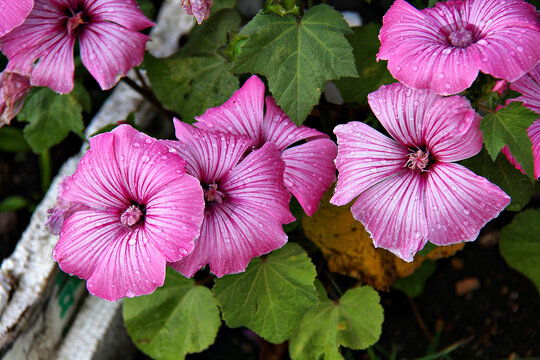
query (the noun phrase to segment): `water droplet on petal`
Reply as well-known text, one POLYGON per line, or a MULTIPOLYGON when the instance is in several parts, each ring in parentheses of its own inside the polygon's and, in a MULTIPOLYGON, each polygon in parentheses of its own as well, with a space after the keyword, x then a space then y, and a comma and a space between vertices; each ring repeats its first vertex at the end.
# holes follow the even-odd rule
POLYGON ((133 291, 132 290, 128 290, 126 293, 126 297, 131 298, 133 298, 135 295, 133 291))
POLYGON ((133 147, 138 148, 140 148, 141 145, 139 144, 141 143, 135 142, 133 143, 133 147))

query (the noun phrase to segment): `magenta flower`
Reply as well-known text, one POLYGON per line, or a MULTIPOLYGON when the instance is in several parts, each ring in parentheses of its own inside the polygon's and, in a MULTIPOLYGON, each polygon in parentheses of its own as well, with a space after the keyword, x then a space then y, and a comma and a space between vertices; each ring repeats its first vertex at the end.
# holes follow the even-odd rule
POLYGON ((18 74, 4 71, 5 72, 0 73, 0 127, 4 125, 9 125, 11 121, 20 111, 26 97, 31 89, 29 78, 18 74))
POLYGON ((252 258, 265 254, 284 245, 288 238, 281 225, 295 220, 289 210, 290 195, 285 189, 283 183, 284 164, 279 151, 274 144, 269 143, 245 156, 246 151, 254 145, 254 141, 246 137, 223 133, 214 133, 192 127, 175 119, 176 136, 180 141, 164 141, 175 150, 186 160, 186 172, 199 179, 203 187, 206 206, 200 236, 197 240, 193 252, 181 260, 170 265, 185 276, 190 277, 207 264, 216 276, 221 277, 227 274, 243 272, 252 258))
MULTIPOLYGON (((519 92, 523 95, 511 101, 522 101, 525 106, 540 115, 540 64, 539 64, 527 74, 510 84, 510 88, 515 91, 519 92)), ((531 140, 534 160, 534 176, 536 179, 540 178, 540 117, 527 130, 528 134, 531 140)), ((511 154, 507 145, 502 150, 512 164, 516 166, 520 171, 524 172, 521 166, 511 154)))
POLYGON ((138 9, 135 0, 35 0, 34 8, 22 25, 16 28, 0 40, 0 45, 9 60, 6 70, 29 76, 33 86, 47 86, 58 93, 68 93, 73 89, 74 63, 73 52, 75 41, 78 37, 82 62, 104 90, 111 88, 133 67, 141 63, 144 55, 145 44, 149 37, 137 32, 154 24, 138 9))
POLYGON ((75 173, 60 185, 58 205, 51 213, 49 224, 53 232, 61 227, 60 237, 52 255, 63 271, 86 279, 89 292, 103 299, 113 301, 125 296, 129 297, 148 294, 164 283, 166 261, 178 261, 194 249, 194 238, 199 235, 204 206, 203 193, 198 180, 185 173, 185 161, 162 143, 139 132, 127 125, 121 125, 111 132, 95 136, 90 139, 90 149, 81 160, 75 173))
POLYGON ((282 152, 282 157, 286 165, 284 176, 285 186, 297 199, 307 214, 311 216, 317 209, 324 193, 335 180, 335 167, 334 162, 337 152, 335 143, 325 134, 305 126, 297 127, 275 102, 271 96, 266 97, 266 112, 264 112, 264 99, 265 87, 262 81, 256 76, 252 76, 246 82, 230 99, 221 106, 207 110, 203 115, 196 117, 197 122, 194 126, 211 131, 220 131, 247 136, 254 140, 256 149, 267 143, 274 143, 282 152))
POLYGON ((385 128, 396 141, 383 135, 360 121, 337 126, 334 131, 338 138, 338 154, 336 163, 339 173, 335 193, 331 200, 334 205, 344 205, 358 196, 351 210, 355 218, 363 223, 367 231, 371 233, 375 246, 387 249, 406 261, 412 261, 415 253, 423 248, 428 240, 436 245, 443 245, 474 240, 483 226, 509 204, 510 199, 500 188, 462 166, 452 163, 476 155, 482 148, 482 137, 479 127, 480 118, 471 107, 467 100, 459 96, 443 97, 426 90, 413 90, 399 83, 395 83, 381 88, 368 95, 368 101, 375 114, 385 128))
POLYGON ((200 24, 209 17, 212 4, 213 0, 182 0, 181 5, 184 9, 187 14, 194 16, 198 24, 200 24))
POLYGON ((476 78, 479 71, 510 81, 514 81, 533 68, 540 60, 540 28, 534 7, 522 0, 472 0, 439 2, 432 8, 427 8, 420 11, 403 0, 396 0, 384 17, 379 37, 382 45, 376 58, 388 60, 388 68, 394 77, 408 86, 417 89, 429 89, 439 94, 446 95, 459 93, 469 87, 476 78))
POLYGON ((22 23, 28 15, 32 9, 34 1, 32 0, 24 0, 20 1, 8 0, 0 0, 0 37, 4 36, 14 28, 22 23))

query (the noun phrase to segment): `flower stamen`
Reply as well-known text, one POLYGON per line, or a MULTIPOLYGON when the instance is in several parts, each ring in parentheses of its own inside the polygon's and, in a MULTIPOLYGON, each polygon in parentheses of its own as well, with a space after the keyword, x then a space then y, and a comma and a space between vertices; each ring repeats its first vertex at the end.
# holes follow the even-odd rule
POLYGON ((76 35, 80 29, 80 25, 82 25, 86 23, 84 19, 83 18, 83 12, 81 11, 69 18, 67 22, 67 29, 68 33, 70 36, 75 34, 76 35))
POLYGON ((209 184, 208 189, 204 189, 204 195, 205 203, 208 204, 213 203, 217 203, 221 204, 223 201, 224 196, 225 198, 225 194, 219 191, 218 188, 217 184, 209 184))
POLYGON ((130 228, 137 224, 140 221, 143 216, 143 212, 139 209, 139 207, 135 205, 132 205, 129 207, 121 214, 120 219, 121 223, 125 226, 130 228))
POLYGON ((473 40, 473 35, 471 31, 462 28, 453 32, 448 35, 448 39, 451 45, 455 47, 463 48, 467 47, 472 44, 473 40))
POLYGON ((408 159, 405 166, 412 170, 416 170, 422 172, 427 171, 427 167, 429 164, 429 150, 426 152, 420 149, 416 151, 412 150, 408 155, 408 159))

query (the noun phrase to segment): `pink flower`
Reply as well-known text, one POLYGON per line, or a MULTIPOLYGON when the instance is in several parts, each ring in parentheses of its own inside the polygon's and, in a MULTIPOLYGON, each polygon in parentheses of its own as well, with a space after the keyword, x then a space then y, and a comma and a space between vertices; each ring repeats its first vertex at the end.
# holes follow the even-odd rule
POLYGON ((34 1, 32 0, 21 0, 16 1, 12 0, 0 0, 0 37, 4 36, 14 28, 22 23, 28 15, 32 9, 34 1))
POLYGON ((337 152, 335 143, 325 134, 305 126, 297 127, 275 102, 271 96, 266 97, 266 112, 264 112, 264 99, 265 87, 262 81, 256 76, 252 76, 246 82, 229 100, 219 107, 209 109, 202 115, 196 118, 195 126, 211 131, 215 130, 248 136, 255 141, 255 147, 259 148, 266 143, 274 143, 282 152, 282 157, 286 165, 284 179, 286 188, 295 196, 307 214, 311 216, 317 209, 324 193, 335 180, 335 167, 334 162, 337 152))
POLYGON ((363 223, 367 231, 371 233, 375 246, 387 249, 406 261, 412 261, 415 253, 424 247, 428 240, 436 245, 443 245, 474 240, 483 226, 509 204, 510 199, 500 188, 462 166, 452 163, 476 155, 482 147, 482 137, 479 127, 480 118, 471 107, 467 100, 459 96, 443 97, 426 90, 413 90, 399 83, 382 87, 368 96, 368 101, 375 114, 387 131, 396 141, 383 135, 360 121, 337 126, 334 131, 338 138, 338 154, 336 162, 339 173, 335 193, 331 200, 334 205, 344 205, 358 196, 351 210, 355 218, 363 223))
POLYGON ((187 14, 195 17, 198 24, 200 24, 209 17, 212 4, 213 0, 182 0, 181 5, 184 9, 187 14))
POLYGON ((74 63, 73 52, 75 41, 78 37, 82 62, 104 90, 112 87, 133 67, 141 63, 144 53, 147 36, 137 32, 154 24, 138 9, 135 0, 35 0, 34 8, 24 23, 0 39, 0 45, 9 60, 6 70, 29 76, 33 86, 47 86, 58 93, 68 93, 73 89, 74 63))
MULTIPOLYGON (((519 92, 523 95, 510 101, 522 101, 525 106, 540 115, 540 64, 539 64, 527 74, 510 84, 510 88, 515 91, 519 92)), ((532 143, 532 147, 534 160, 534 176, 536 179, 540 178, 540 117, 529 127, 527 131, 532 143)), ((519 170, 524 173, 525 173, 521 166, 511 154, 507 145, 501 150, 507 157, 510 162, 519 170)))
POLYGON ((176 136, 180 141, 165 141, 168 145, 177 150, 186 161, 186 172, 199 179, 203 187, 206 206, 200 235, 192 253, 181 260, 170 265, 185 276, 190 277, 207 264, 216 276, 221 277, 227 274, 243 272, 251 259, 281 247, 286 243, 287 237, 281 225, 295 220, 288 207, 290 195, 283 187, 283 175, 284 165, 279 151, 274 144, 269 143, 245 156, 246 151, 255 143, 249 138, 223 133, 214 133, 194 128, 175 119, 176 136))
POLYGON ((52 255, 63 271, 86 279, 89 292, 101 298, 113 301, 125 296, 131 297, 150 293, 163 284, 167 261, 178 261, 194 249, 194 238, 199 235, 204 209, 203 193, 198 180, 185 173, 185 161, 162 143, 135 130, 127 125, 121 125, 109 133, 100 134, 90 139, 90 149, 81 160, 75 173, 64 181, 59 188, 58 205, 51 212, 49 224, 53 231, 61 226, 60 238, 52 255))
POLYGON ((20 111, 26 97, 31 89, 29 78, 18 74, 4 71, 5 72, 0 73, 0 127, 4 125, 9 125, 11 121, 20 111))
POLYGON ((540 61, 540 28, 534 7, 522 0, 472 0, 439 2, 432 8, 427 8, 419 11, 403 0, 396 0, 384 17, 379 37, 382 45, 376 58, 388 60, 388 68, 394 77, 408 86, 417 89, 429 89, 439 94, 446 95, 459 93, 469 87, 476 78, 479 71, 513 82, 527 72, 540 61))

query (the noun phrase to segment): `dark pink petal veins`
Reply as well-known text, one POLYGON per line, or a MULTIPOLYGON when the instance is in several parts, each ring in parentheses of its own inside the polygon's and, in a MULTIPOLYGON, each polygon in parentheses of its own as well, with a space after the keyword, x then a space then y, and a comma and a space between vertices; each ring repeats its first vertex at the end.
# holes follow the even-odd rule
POLYGON ((360 221, 371 235, 375 247, 383 247, 408 262, 412 261, 415 253, 422 249, 428 240, 428 229, 424 206, 424 192, 425 184, 422 175, 406 169, 398 173, 364 191, 357 199, 351 208, 354 218, 360 221))
POLYGON ((447 245, 460 242, 475 240, 481 229, 487 222, 496 217, 510 203, 510 199, 501 189, 484 178, 476 175, 461 165, 449 163, 442 163, 433 165, 426 179, 425 188, 425 199, 426 215, 429 226, 429 241, 438 245, 447 245))
POLYGON ((348 124, 338 125, 334 130, 338 140, 338 153, 336 161, 336 166, 339 173, 334 195, 330 201, 334 205, 345 205, 372 186, 400 172, 404 168, 408 158, 409 151, 407 147, 381 134, 364 123, 358 122, 349 122, 348 124))
POLYGON ((255 75, 249 78, 240 89, 235 92, 231 98, 222 105, 214 108, 209 109, 202 115, 196 117, 197 123, 193 124, 201 129, 212 131, 221 131, 239 135, 243 135, 255 140, 257 146, 262 146, 264 141, 262 128, 263 120, 264 97, 265 87, 262 81, 255 75))
POLYGON ((0 0, 0 37, 4 36, 7 33, 17 26, 23 23, 26 18, 32 9, 33 5, 33 0, 14 1, 12 0, 0 0))

